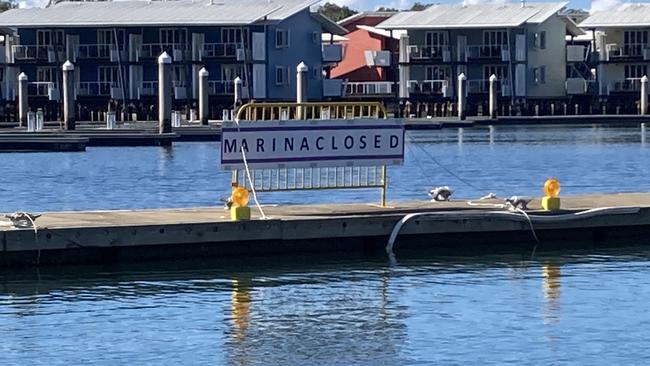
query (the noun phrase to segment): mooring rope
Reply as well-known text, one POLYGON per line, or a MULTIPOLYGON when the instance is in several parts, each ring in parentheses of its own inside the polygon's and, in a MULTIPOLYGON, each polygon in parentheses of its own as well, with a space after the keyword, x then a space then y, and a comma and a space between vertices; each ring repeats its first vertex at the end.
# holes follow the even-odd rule
MULTIPOLYGON (((251 188, 251 192, 255 203, 257 208, 260 213, 262 219, 268 219, 264 212, 261 205, 258 200, 253 180, 252 180, 246 156, 245 149, 242 147, 240 150, 242 154, 246 176, 251 188)), ((234 120, 237 126, 239 132, 241 132, 239 123, 239 119, 235 118, 234 120)))

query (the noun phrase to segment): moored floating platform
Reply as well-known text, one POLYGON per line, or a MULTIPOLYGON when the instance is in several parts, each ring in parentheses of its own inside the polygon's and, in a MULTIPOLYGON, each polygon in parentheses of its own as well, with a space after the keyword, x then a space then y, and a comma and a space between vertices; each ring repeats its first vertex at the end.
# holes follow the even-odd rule
MULTIPOLYGON (((470 253, 474 254, 513 250, 529 256, 536 244, 530 223, 540 241, 535 250, 606 247, 636 243, 650 244, 650 194, 620 194, 600 196, 562 197, 563 212, 557 213, 530 212, 531 223, 522 215, 486 207, 472 208, 462 201, 445 203, 417 202, 394 203, 390 208, 359 204, 264 207, 269 219, 263 220, 255 217, 250 221, 230 221, 229 212, 220 207, 183 209, 123 211, 61 212, 46 213, 36 220, 37 230, 14 228, 8 220, 1 229, 0 266, 25 266, 37 264, 112 262, 178 258, 192 258, 322 252, 383 251, 395 224, 410 213, 429 213, 415 218, 405 224, 394 247, 397 256, 402 248, 430 248, 444 254, 470 253), (598 207, 616 207, 583 214, 575 213, 598 207)), ((529 207, 539 207, 539 201, 533 201, 529 207)))
POLYGON ((76 152, 85 151, 89 143, 89 138, 76 135, 72 136, 56 135, 28 135, 0 134, 0 153, 5 152, 76 152))

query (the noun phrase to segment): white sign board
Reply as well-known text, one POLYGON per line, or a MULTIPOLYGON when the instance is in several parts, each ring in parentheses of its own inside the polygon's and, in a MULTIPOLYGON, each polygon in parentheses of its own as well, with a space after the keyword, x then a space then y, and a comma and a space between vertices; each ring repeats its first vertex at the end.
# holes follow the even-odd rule
POLYGON ((402 164, 404 155, 404 130, 401 123, 394 119, 355 119, 353 120, 270 121, 243 121, 238 125, 233 122, 224 122, 222 127, 221 160, 222 168, 230 170, 244 167, 242 148, 245 152, 248 165, 252 169, 269 168, 338 166, 373 166, 402 164))

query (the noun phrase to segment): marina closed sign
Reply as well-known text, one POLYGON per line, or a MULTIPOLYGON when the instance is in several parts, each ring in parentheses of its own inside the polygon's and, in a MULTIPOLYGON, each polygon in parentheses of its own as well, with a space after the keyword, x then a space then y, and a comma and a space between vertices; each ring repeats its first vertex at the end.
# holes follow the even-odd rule
POLYGON ((223 169, 236 169, 244 167, 242 149, 245 153, 247 162, 251 169, 293 167, 350 166, 369 166, 402 164, 404 156, 404 130, 401 123, 394 119, 353 119, 355 120, 263 121, 241 121, 238 125, 233 122, 224 122, 222 129, 221 164, 223 169))

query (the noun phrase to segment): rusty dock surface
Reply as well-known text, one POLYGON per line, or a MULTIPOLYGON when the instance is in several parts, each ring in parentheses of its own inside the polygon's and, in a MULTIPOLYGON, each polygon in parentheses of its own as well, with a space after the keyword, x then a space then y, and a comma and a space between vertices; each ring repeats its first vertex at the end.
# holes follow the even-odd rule
POLYGON ((290 253, 365 251, 383 251, 395 224, 410 213, 431 213, 415 217, 404 225, 395 245, 395 250, 424 247, 446 253, 468 252, 473 253, 497 252, 502 250, 528 252, 535 245, 541 250, 581 247, 589 248, 636 244, 650 244, 650 193, 562 197, 563 212, 547 213, 539 211, 539 200, 534 200, 529 206, 530 223, 522 214, 507 214, 505 210, 488 207, 471 207, 464 201, 442 203, 426 202, 391 202, 387 208, 364 204, 313 205, 305 206, 265 206, 267 219, 262 220, 253 206, 254 218, 249 221, 230 221, 228 212, 221 207, 122 211, 60 212, 45 213, 36 220, 37 231, 31 228, 15 228, 9 220, 0 221, 0 266, 22 266, 40 264, 116 262, 155 259, 282 254, 290 253), (579 215, 582 210, 610 207, 579 215), (533 229, 539 239, 539 244, 534 238, 533 229))

